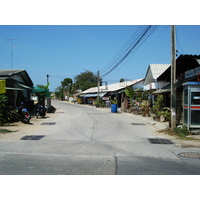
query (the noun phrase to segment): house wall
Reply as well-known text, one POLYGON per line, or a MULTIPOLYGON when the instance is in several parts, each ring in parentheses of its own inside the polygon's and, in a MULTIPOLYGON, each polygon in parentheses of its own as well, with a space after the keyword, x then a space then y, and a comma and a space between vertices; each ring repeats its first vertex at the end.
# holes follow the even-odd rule
MULTIPOLYGON (((8 98, 8 104, 15 107, 16 105, 16 94, 15 90, 6 90, 6 95, 8 98)), ((14 88, 15 86, 14 82, 10 79, 6 79, 6 87, 9 87, 14 88)))
POLYGON ((170 82, 160 81, 155 83, 151 83, 149 84, 144 86, 144 90, 155 90, 160 89, 164 87, 169 84, 169 83, 170 82))
POLYGON ((150 83, 150 84, 143 86, 145 91, 146 89, 148 91, 149 90, 153 90, 151 89, 155 90, 156 88, 156 83, 150 83))
MULTIPOLYGON (((20 82, 24 84, 25 86, 26 84, 22 78, 19 74, 12 76, 12 79, 20 82)), ((29 102, 31 100, 31 96, 30 91, 26 90, 22 90, 24 96, 29 102)), ((17 87, 17 84, 15 84, 15 87, 17 87)))
POLYGON ((23 83, 24 83, 24 81, 20 75, 18 74, 13 76, 12 75, 12 79, 17 80, 15 81, 19 81, 23 83))
POLYGON ((171 82, 160 81, 158 83, 157 81, 158 87, 158 89, 160 89, 164 87, 170 83, 171 82))
POLYGON ((141 81, 141 82, 134 84, 132 87, 133 90, 140 88, 143 90, 144 90, 144 86, 143 85, 144 81, 141 81))
MULTIPOLYGON (((18 107, 21 103, 21 102, 26 100, 27 101, 29 102, 31 99, 31 92, 28 90, 24 89, 20 90, 8 89, 6 91, 6 95, 8 98, 8 104, 14 107, 18 107)), ((6 87, 13 88, 18 88, 18 85, 13 81, 15 80, 20 82, 26 85, 26 84, 23 79, 22 79, 20 75, 15 75, 10 78, 6 79, 6 87)))

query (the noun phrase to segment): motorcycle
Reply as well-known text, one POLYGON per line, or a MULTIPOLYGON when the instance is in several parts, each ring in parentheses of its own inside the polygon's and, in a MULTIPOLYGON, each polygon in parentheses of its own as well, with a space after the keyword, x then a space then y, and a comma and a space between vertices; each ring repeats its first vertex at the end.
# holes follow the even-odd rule
POLYGON ((37 120, 40 116, 43 118, 45 117, 47 110, 48 109, 42 106, 43 105, 38 105, 38 107, 36 111, 36 116, 37 120))
POLYGON ((27 124, 30 124, 30 121, 31 117, 27 109, 25 108, 24 107, 22 103, 18 110, 18 113, 20 121, 27 124))

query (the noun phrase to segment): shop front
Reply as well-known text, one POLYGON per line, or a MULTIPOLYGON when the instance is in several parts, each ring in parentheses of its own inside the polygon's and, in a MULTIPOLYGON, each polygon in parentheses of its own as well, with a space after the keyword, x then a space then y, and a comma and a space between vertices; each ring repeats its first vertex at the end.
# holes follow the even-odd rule
POLYGON ((184 97, 183 102, 184 104, 183 109, 183 116, 184 118, 183 123, 188 129, 195 128, 200 128, 200 82, 187 82, 183 84, 183 86, 184 94, 183 92, 184 97))

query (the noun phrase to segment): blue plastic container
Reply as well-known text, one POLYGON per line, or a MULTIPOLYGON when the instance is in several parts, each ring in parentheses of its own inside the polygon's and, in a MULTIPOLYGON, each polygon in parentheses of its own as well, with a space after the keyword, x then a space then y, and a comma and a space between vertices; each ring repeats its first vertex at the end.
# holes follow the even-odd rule
POLYGON ((111 104, 111 112, 113 113, 117 113, 117 104, 111 104))

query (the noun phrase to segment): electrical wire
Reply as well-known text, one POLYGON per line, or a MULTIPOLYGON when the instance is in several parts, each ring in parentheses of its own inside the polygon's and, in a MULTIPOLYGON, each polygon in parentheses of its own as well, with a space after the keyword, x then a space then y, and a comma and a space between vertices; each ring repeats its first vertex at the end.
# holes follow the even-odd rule
POLYGON ((134 37, 138 34, 141 34, 142 28, 145 28, 141 26, 138 26, 140 27, 136 30, 137 31, 133 33, 130 38, 121 49, 117 54, 110 62, 107 66, 102 69, 102 71, 105 71, 116 62, 116 59, 117 61, 120 57, 121 59, 121 57, 127 49, 127 48, 131 48, 130 47, 133 43, 135 39, 134 37))
POLYGON ((176 27, 176 37, 177 43, 181 50, 184 55, 184 52, 179 42, 177 29, 176 27))
POLYGON ((101 76, 101 77, 105 77, 106 76, 115 70, 122 62, 133 54, 143 43, 159 26, 154 26, 150 25, 148 26, 140 26, 120 51, 112 60, 108 65, 106 69, 104 68, 102 69, 105 69, 101 76))
POLYGON ((125 54, 121 57, 119 58, 121 59, 116 58, 119 60, 116 60, 116 62, 112 68, 110 68, 108 72, 102 75, 103 76, 105 76, 112 72, 113 70, 125 60, 134 49, 135 48, 137 47, 144 37, 150 30, 152 26, 146 26, 144 27, 143 25, 142 30, 142 34, 140 30, 139 35, 136 35, 136 38, 131 43, 125 50, 123 53, 125 54), (130 46, 131 44, 131 48, 130 46))

